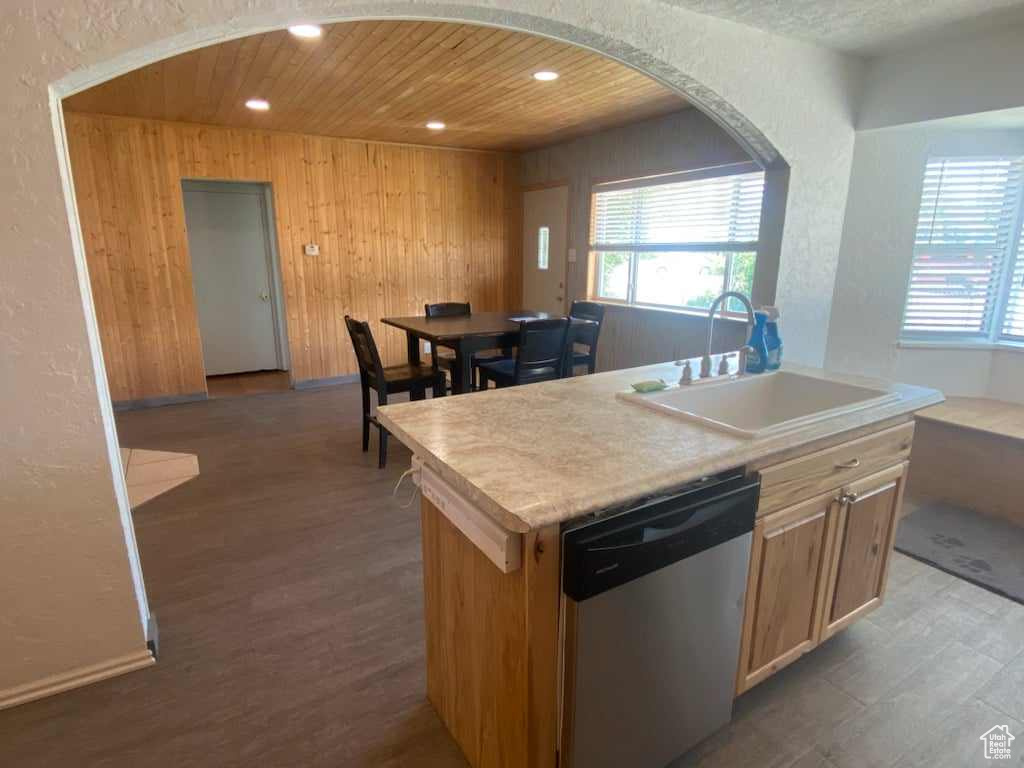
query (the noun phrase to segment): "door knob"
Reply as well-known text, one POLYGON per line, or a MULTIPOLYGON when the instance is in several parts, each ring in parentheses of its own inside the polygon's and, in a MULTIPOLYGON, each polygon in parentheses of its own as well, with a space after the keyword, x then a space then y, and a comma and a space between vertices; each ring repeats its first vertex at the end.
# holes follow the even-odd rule
POLYGON ((260 299, 265 302, 269 300, 269 294, 265 291, 261 291, 259 295, 260 299))

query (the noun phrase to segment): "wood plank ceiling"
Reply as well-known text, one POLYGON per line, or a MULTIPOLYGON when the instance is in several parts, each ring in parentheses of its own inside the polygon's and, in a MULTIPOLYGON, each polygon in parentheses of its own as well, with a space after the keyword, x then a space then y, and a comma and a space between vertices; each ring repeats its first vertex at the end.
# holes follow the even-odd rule
POLYGON ((224 42, 155 63, 65 99, 66 110, 366 139, 482 149, 523 150, 554 143, 602 129, 679 110, 688 104, 680 95, 661 84, 613 60, 569 44, 509 30, 453 23, 413 21, 342 22, 325 28, 321 39, 300 39, 282 30, 224 42), (251 98, 267 99, 272 107, 266 112, 255 112, 244 107, 251 98), (531 75, 538 70, 554 70, 561 76, 553 82, 537 82, 531 75), (436 133, 424 127, 429 120, 444 121, 448 129, 436 133))

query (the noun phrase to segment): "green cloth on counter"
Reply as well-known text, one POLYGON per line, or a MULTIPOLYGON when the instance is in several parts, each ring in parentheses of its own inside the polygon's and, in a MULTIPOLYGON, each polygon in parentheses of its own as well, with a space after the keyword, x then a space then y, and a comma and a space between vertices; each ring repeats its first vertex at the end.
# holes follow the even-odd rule
POLYGON ((631 384, 632 388, 637 392, 642 393, 646 393, 658 391, 665 389, 668 385, 661 379, 655 380, 647 380, 638 382, 631 384))

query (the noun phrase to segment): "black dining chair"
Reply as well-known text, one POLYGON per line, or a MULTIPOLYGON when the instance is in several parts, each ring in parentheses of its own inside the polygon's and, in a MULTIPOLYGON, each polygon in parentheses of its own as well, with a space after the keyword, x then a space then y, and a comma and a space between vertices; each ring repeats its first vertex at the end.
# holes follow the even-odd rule
POLYGON ((354 348, 359 368, 362 399, 362 451, 367 452, 369 445, 369 428, 372 423, 379 431, 379 467, 383 468, 386 464, 388 431, 371 412, 370 393, 371 388, 376 392, 378 406, 387 404, 388 395, 409 391, 411 401, 425 399, 427 387, 431 389, 434 397, 444 396, 445 390, 444 375, 431 366, 406 364, 384 367, 377 346, 368 323, 346 315, 344 319, 354 348))
MULTIPOLYGON (((424 304, 425 317, 430 318, 461 317, 467 317, 471 315, 471 306, 469 302, 442 302, 431 304, 424 304)), ((453 350, 433 345, 431 352, 432 363, 437 367, 450 372, 454 372, 455 362, 455 355, 453 350)))
POLYGON ((586 323, 574 325, 570 331, 570 338, 568 355, 569 369, 569 376, 573 375, 577 366, 586 365, 588 374, 595 374, 597 357, 597 345, 603 321, 605 309, 604 305, 593 301, 573 300, 570 311, 570 319, 590 321, 586 323))
POLYGON ((452 317, 471 316, 471 304, 468 302, 441 302, 432 304, 425 304, 425 316, 429 318, 452 317))
POLYGON ((567 318, 522 320, 519 325, 518 346, 514 357, 479 363, 480 387, 485 390, 492 380, 498 388, 562 378, 565 372, 565 361, 569 322, 567 318))

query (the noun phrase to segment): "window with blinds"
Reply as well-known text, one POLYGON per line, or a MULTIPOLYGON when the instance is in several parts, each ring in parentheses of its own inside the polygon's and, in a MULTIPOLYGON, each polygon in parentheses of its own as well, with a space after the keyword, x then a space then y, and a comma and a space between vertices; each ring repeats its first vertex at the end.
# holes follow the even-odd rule
POLYGON ((1001 334, 1003 338, 1014 341, 1024 342, 1024 227, 1022 227, 1018 242, 1017 252, 1014 267, 1010 274, 1010 283, 1007 296, 1001 334))
POLYGON ((757 251, 765 174, 753 164, 743 164, 682 174, 596 185, 592 199, 591 251, 595 256, 594 291, 599 298, 656 306, 706 308, 723 290, 751 291, 757 251))
POLYGON ((934 158, 928 161, 925 172, 912 265, 903 322, 904 338, 955 338, 992 340, 998 335, 1024 334, 1024 294, 1019 286, 1024 268, 1016 259, 1021 238, 1021 205, 1024 158, 934 158))

